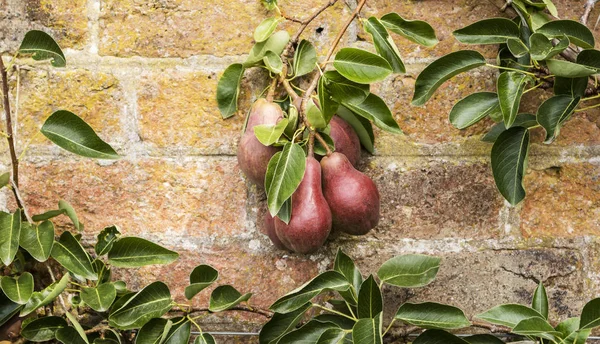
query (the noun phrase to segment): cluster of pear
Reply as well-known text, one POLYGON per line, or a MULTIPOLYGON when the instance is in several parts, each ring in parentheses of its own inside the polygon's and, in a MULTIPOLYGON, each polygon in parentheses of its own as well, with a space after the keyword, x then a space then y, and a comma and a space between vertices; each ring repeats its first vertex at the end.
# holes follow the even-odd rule
MULTIPOLYGON (((288 224, 276 217, 272 217, 267 210, 264 221, 266 233, 276 247, 299 253, 308 253, 316 251, 323 245, 332 230, 344 232, 353 235, 364 235, 379 223, 380 196, 375 183, 367 176, 355 169, 360 157, 360 140, 351 125, 336 115, 331 119, 329 135, 335 143, 335 152, 323 157, 320 162, 310 154, 306 158, 306 167, 302 181, 292 196, 292 207, 291 218, 288 224)), ((262 98, 255 102, 248 119, 247 126, 238 146, 237 157, 240 168, 250 180, 258 185, 263 186, 268 163, 271 157, 279 150, 275 147, 263 145, 256 137, 252 128, 257 125, 274 125, 284 117, 281 106, 262 98)))

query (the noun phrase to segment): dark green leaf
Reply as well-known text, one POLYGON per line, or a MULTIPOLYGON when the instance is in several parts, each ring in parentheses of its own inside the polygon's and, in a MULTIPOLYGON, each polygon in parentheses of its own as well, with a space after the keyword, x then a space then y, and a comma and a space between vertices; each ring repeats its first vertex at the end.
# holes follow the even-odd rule
POLYGON ((457 75, 463 72, 482 66, 486 64, 485 58, 479 53, 475 51, 464 50, 453 52, 438 59, 427 66, 418 76, 415 85, 415 92, 411 103, 416 106, 422 106, 430 99, 433 94, 444 82, 457 75))
POLYGON ((342 118, 352 126, 354 130, 357 134, 362 145, 366 150, 372 154, 374 153, 374 135, 371 123, 369 120, 361 116, 356 115, 346 107, 340 106, 337 111, 337 115, 342 118))
POLYGON ((431 329, 433 330, 427 330, 414 340, 413 344, 468 344, 468 342, 456 336, 445 331, 441 330, 431 329))
POLYGON ((558 60, 551 59, 546 61, 547 66, 550 71, 550 73, 556 76, 561 77, 571 78, 586 77, 597 73, 596 69, 592 68, 579 64, 573 63, 568 61, 558 60))
POLYGON ((343 102, 350 103, 359 103, 363 102, 370 92, 370 86, 367 84, 356 83, 347 79, 336 71, 326 71, 323 76, 326 86, 330 93, 333 99, 339 103, 343 102))
POLYGON ((584 25, 576 21, 570 20, 555 20, 547 23, 538 29, 537 32, 545 35, 551 38, 561 38, 566 35, 572 43, 586 49, 593 48, 595 44, 595 40, 591 31, 584 25))
POLYGON ((532 336, 547 339, 552 341, 556 341, 556 336, 560 336, 560 332, 555 331, 553 327, 544 319, 540 317, 530 317, 532 318, 525 319, 519 322, 513 329, 513 333, 525 336, 532 336))
POLYGON ((364 28, 367 33, 371 34, 377 53, 387 61, 391 67, 394 73, 405 73, 406 71, 404 64, 401 59, 397 46, 389 35, 384 25, 375 17, 370 17, 368 20, 364 21, 364 28))
POLYGON ((98 256, 104 255, 108 253, 112 248, 115 241, 120 234, 120 232, 117 226, 113 225, 105 228, 98 234, 97 238, 97 242, 95 246, 95 251, 98 256))
POLYGON ((147 286, 137 293, 127 299, 120 307, 116 308, 117 304, 116 302, 108 318, 110 326, 123 330, 140 328, 151 319, 161 316, 171 309, 172 300, 168 286, 161 282, 155 282, 147 286))
POLYGON ((109 283, 111 280, 111 274, 112 276, 111 270, 103 261, 99 259, 95 259, 92 263, 94 270, 98 276, 98 280, 97 285, 99 285, 105 283, 109 283))
POLYGON ((207 333, 204 333, 195 338, 194 344, 214 344, 216 343, 215 340, 211 334, 207 333))
POLYGON ((453 32, 456 39, 462 43, 473 44, 492 44, 507 43, 508 39, 511 38, 520 39, 520 31, 518 26, 511 20, 504 18, 491 18, 476 22, 453 32))
POLYGON ((59 204, 59 210, 62 210, 70 219, 77 230, 82 230, 84 225, 80 223, 75 211, 73 207, 67 202, 63 200, 60 200, 58 206, 59 204))
POLYGON ((573 98, 567 95, 558 95, 552 97, 547 100, 538 108, 537 117, 538 122, 546 131, 545 143, 551 143, 559 135, 562 124, 569 119, 571 115, 579 103, 580 97, 573 98))
POLYGON ((104 283, 106 284, 101 284, 96 287, 86 287, 82 288, 80 295, 83 301, 93 309, 99 312, 104 312, 108 310, 112 304, 116 297, 116 289, 112 283, 104 283))
POLYGON ((274 17, 270 17, 262 21, 256 28, 253 35, 255 42, 259 43, 267 40, 274 32, 278 25, 281 20, 281 18, 274 17))
POLYGON ((86 251, 70 232, 66 231, 61 234, 59 241, 55 242, 50 255, 61 265, 74 274, 90 280, 96 280, 97 276, 92 266, 92 262, 90 257, 86 251))
POLYGON ((386 103, 381 98, 376 95, 371 93, 367 97, 362 103, 358 104, 343 102, 343 105, 354 113, 374 123, 375 125, 384 130, 392 133, 401 134, 402 132, 386 103))
POLYGON ((86 157, 102 159, 119 159, 120 157, 111 146, 102 140, 86 122, 76 115, 68 111, 60 110, 53 113, 45 122, 41 129, 41 133, 58 146, 72 153, 86 157))
POLYGON ((507 41, 507 46, 512 55, 518 58, 525 56, 529 53, 529 49, 528 48, 520 39, 514 38, 509 38, 507 41))
POLYGON ((504 304, 495 307, 487 311, 476 316, 478 318, 494 324, 513 328, 523 320, 535 317, 543 318, 541 314, 532 308, 518 304, 504 304))
POLYGON ((154 243, 144 239, 135 237, 127 237, 121 238, 114 243, 112 248, 108 254, 108 261, 112 266, 129 268, 155 264, 168 264, 174 261, 178 258, 179 254, 154 243))
POLYGON ((582 97, 584 96, 588 83, 588 77, 571 78, 555 77, 554 80, 554 86, 553 90, 556 95, 569 95, 571 98, 582 97))
POLYGON ((513 127, 503 132, 496 140, 492 148, 491 157, 491 164, 495 182, 499 191, 510 204, 515 205, 522 201, 525 196, 525 191, 522 184, 529 148, 529 130, 522 127, 513 127))
POLYGON ((358 300, 358 296, 357 294, 360 289, 363 282, 363 278, 359 270, 356 266, 352 259, 348 256, 339 248, 334 262, 334 270, 342 274, 346 279, 353 287, 346 291, 341 291, 340 293, 344 298, 348 302, 353 305, 356 305, 358 300))
POLYGON ((42 214, 33 215, 32 218, 33 221, 36 222, 48 220, 61 215, 65 214, 65 210, 52 210, 45 212, 42 214))
POLYGON ((35 259, 40 262, 44 262, 49 258, 54 242, 54 237, 55 233, 53 224, 49 221, 45 221, 38 225, 31 225, 28 223, 22 223, 20 235, 20 246, 24 249, 35 259))
POLYGON ((327 79, 323 77, 320 77, 318 85, 318 91, 319 103, 321 107, 322 112, 325 119, 326 123, 329 123, 332 117, 334 116, 338 109, 339 103, 334 100, 331 95, 326 85, 327 79))
POLYGON ((223 285, 214 289, 212 293, 211 293, 209 309, 212 312, 218 312, 226 310, 235 306, 242 302, 247 301, 252 295, 251 293, 247 293, 243 295, 233 287, 229 285, 223 285))
POLYGON ((316 320, 312 320, 300 328, 294 331, 290 332, 285 335, 279 340, 278 344, 307 343, 316 343, 322 334, 327 330, 337 328, 333 323, 325 322, 321 322, 316 320))
POLYGON ((534 293, 532 301, 532 308, 537 311, 546 319, 548 319, 548 299, 547 295, 546 290, 542 283, 540 282, 534 293))
POLYGON ((56 299, 57 296, 63 292, 69 282, 70 278, 70 274, 66 273, 58 282, 53 283, 48 286, 43 290, 39 292, 34 292, 32 296, 20 313, 22 317, 27 315, 41 307, 45 306, 56 299))
MULTIPOLYGON (((327 144, 327 145, 331 151, 335 151, 335 143, 334 143, 332 138, 327 134, 323 132, 319 132, 320 135, 327 144)), ((319 155, 324 156, 327 154, 326 150, 319 140, 315 140, 314 151, 315 154, 319 155)))
POLYGON ((600 70, 600 51, 593 49, 588 49, 581 51, 577 56, 577 61, 576 59, 577 64, 583 65, 594 68, 597 70, 600 70))
POLYGON ((290 38, 288 31, 281 30, 271 35, 266 41, 260 42, 255 44, 251 50, 247 59, 243 64, 244 67, 250 67, 254 66, 263 61, 263 59, 267 52, 270 51, 277 55, 281 55, 285 47, 288 43, 290 38))
POLYGON ((191 322, 185 318, 177 317, 170 320, 174 322, 164 339, 163 344, 188 344, 190 339, 191 331, 191 322))
POLYGON ((225 119, 234 115, 237 110, 237 105, 241 82, 244 72, 244 66, 238 63, 228 66, 219 80, 217 87, 217 99, 218 107, 221 113, 222 118, 225 119))
POLYGON ((357 309, 359 318, 374 318, 375 316, 383 311, 383 301, 381 293, 379 286, 371 274, 361 285, 358 297, 358 305, 357 309))
POLYGON ((580 329, 592 329, 596 327, 600 326, 600 298, 596 298, 588 302, 584 307, 582 311, 580 323, 580 329))
POLYGON ((52 65, 55 67, 62 67, 66 66, 66 59, 61 49, 52 37, 43 31, 33 30, 27 32, 19 48, 19 54, 32 54, 32 58, 35 60, 41 60, 52 59, 52 65))
POLYGON ((500 74, 497 81, 497 88, 500 107, 503 115, 504 124, 508 129, 512 126, 517 116, 522 96, 526 85, 531 79, 531 78, 523 74, 516 72, 508 71, 500 74))
POLYGON ((392 71, 392 68, 386 60, 379 56, 363 50, 354 48, 342 48, 336 55, 333 64, 336 70, 343 76, 352 81, 363 84, 368 84, 385 79, 392 71))
POLYGON ((438 272, 441 258, 423 255, 410 254, 394 257, 382 264, 377 273, 381 281, 389 284, 401 287, 409 287, 409 288, 425 286, 434 280, 438 272))
POLYGON ((311 72, 315 69, 317 62, 317 55, 316 51, 314 47, 310 42, 306 40, 302 40, 299 44, 294 54, 294 77, 298 77, 307 74, 311 72))
POLYGON ((65 314, 68 319, 71 323, 81 339, 82 339, 88 344, 89 344, 89 341, 86 334, 84 330, 74 315, 73 316, 70 312, 66 312, 65 314))
POLYGON ((354 344, 380 344, 383 342, 382 333, 382 313, 380 313, 373 318, 367 318, 359 319, 354 326, 352 330, 352 336, 354 344))
POLYGON ((293 329, 300 321, 304 315, 312 306, 310 302, 291 312, 282 314, 283 313, 275 313, 271 319, 261 328, 259 336, 259 342, 262 344, 276 343, 281 337, 293 329))
POLYGON ((55 336, 57 340, 64 344, 90 344, 80 336, 77 330, 73 327, 65 327, 57 330, 55 336))
POLYGON ((271 51, 266 51, 264 58, 263 56, 263 61, 265 65, 268 70, 275 74, 280 74, 282 71, 283 67, 283 63, 279 54, 277 54, 271 51))
POLYGON ((280 298, 271 305, 270 309, 276 312, 283 313, 291 312, 299 308, 304 306, 304 304, 325 290, 345 291, 351 286, 343 275, 335 271, 327 271, 320 274, 302 286, 280 298))
POLYGON ((317 342, 315 343, 320 344, 339 344, 344 343, 347 335, 347 332, 340 328, 331 328, 322 333, 317 342))
POLYGON ((548 59, 562 52, 568 47, 570 43, 569 39, 565 36, 555 45, 544 35, 540 33, 535 33, 530 36, 530 50, 531 58, 539 61, 548 59))
POLYGON ((190 300, 196 295, 217 280, 219 275, 218 271, 211 266, 207 265, 200 265, 195 267, 190 276, 190 285, 185 288, 185 295, 188 300, 190 300))
POLYGON ((470 344, 504 344, 505 342, 500 339, 499 338, 492 335, 486 334, 478 334, 480 335, 475 335, 463 338, 464 340, 470 344))
POLYGON ((42 342, 51 340, 55 338, 55 334, 58 329, 68 327, 67 323, 62 317, 52 316, 45 316, 29 322, 21 328, 21 336, 26 339, 35 342, 42 342))
POLYGON ((17 252, 19 245, 21 226, 21 211, 17 210, 14 214, 4 213, 6 212, 0 212, 0 261, 7 266, 11 264, 17 252))
MULTIPOLYGON (((512 127, 533 128, 539 126, 536 116, 531 114, 519 114, 516 118, 514 123, 512 127)), ((481 141, 494 143, 500 134, 507 130, 503 122, 501 122, 494 125, 489 131, 482 139, 481 141)))
POLYGON ((304 152, 298 144, 286 143, 273 170, 271 183, 265 186, 267 193, 267 202, 269 210, 273 217, 277 214, 287 199, 290 198, 302 180, 306 165, 306 160, 304 152))
POLYGON ((456 103, 450 112, 449 119, 453 126, 459 129, 464 129, 478 122, 487 116, 493 117, 501 116, 501 112, 497 94, 492 92, 478 92, 469 95, 456 103))
POLYGON ((160 318, 154 318, 147 322, 139 331, 136 337, 135 344, 162 344, 173 324, 171 320, 160 318))
POLYGON ((471 326, 463 311, 458 308, 452 306, 430 302, 416 304, 410 303, 406 303, 401 306, 396 313, 395 318, 409 324, 428 329, 457 329, 471 326))
POLYGON ((8 276, 1 277, 0 281, 0 285, 5 295, 12 301, 18 304, 26 304, 32 296, 34 289, 34 281, 33 276, 30 272, 25 272, 18 277, 13 278, 8 276))
POLYGON ((435 46, 438 42, 433 28, 427 22, 418 20, 405 20, 396 13, 388 13, 381 18, 381 21, 387 29, 408 39, 418 44, 430 47, 435 46))

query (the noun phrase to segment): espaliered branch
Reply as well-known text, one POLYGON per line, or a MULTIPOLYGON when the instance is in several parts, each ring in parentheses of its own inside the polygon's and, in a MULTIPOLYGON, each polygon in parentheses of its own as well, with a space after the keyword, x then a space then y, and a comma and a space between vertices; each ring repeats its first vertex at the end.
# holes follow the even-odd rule
POLYGON ((240 167, 250 181, 266 191, 268 211, 265 220, 265 229, 276 247, 300 253, 314 252, 323 245, 331 231, 340 231, 353 235, 364 235, 377 225, 379 220, 380 197, 375 182, 356 169, 361 155, 361 145, 370 153, 374 153, 374 135, 371 122, 384 131, 402 133, 383 99, 370 92, 370 84, 383 80, 393 73, 405 73, 405 67, 390 33, 396 33, 416 43, 430 47, 437 43, 433 28, 425 22, 406 20, 396 13, 389 13, 380 18, 372 17, 363 20, 359 14, 367 0, 360 1, 334 39, 320 65, 315 46, 300 37, 308 25, 338 1, 331 0, 305 20, 292 19, 282 14, 275 1, 265 2, 266 6, 277 14, 264 20, 254 31, 255 44, 244 63, 229 66, 219 81, 217 92, 218 105, 224 119, 234 116, 237 112, 237 100, 244 71, 250 68, 268 69, 272 82, 266 97, 257 100, 250 111, 246 127, 238 146, 238 159, 240 167), (358 17, 365 31, 372 36, 375 53, 356 48, 342 47, 330 61, 347 29, 358 17), (276 31, 279 24, 287 20, 302 24, 292 38, 287 31, 276 31))

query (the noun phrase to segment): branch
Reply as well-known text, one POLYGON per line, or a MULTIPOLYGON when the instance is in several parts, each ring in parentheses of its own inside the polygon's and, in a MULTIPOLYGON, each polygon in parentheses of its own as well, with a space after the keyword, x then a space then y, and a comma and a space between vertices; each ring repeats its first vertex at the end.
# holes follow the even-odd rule
MULTIPOLYGON (((246 306, 240 305, 224 310, 227 311, 240 311, 252 313, 257 314, 269 319, 273 316, 274 312, 264 309, 256 307, 246 306)), ((197 313, 204 312, 213 313, 208 308, 200 307, 193 307, 187 310, 182 309, 178 307, 175 307, 170 310, 174 312, 193 313, 197 313)))
MULTIPOLYGON (((292 45, 297 42, 300 36, 309 24, 318 16, 324 11, 328 8, 334 5, 338 0, 330 0, 329 2, 324 5, 320 8, 308 18, 305 20, 300 22, 301 23, 301 27, 299 29, 289 42, 288 46, 292 45)), ((291 20, 293 21, 298 22, 300 21, 295 20, 291 20)), ((287 46, 286 49, 287 51, 287 46)))
POLYGON ((587 24, 590 14, 593 9, 595 5, 599 0, 587 0, 584 6, 584 11, 580 19, 580 20, 582 24, 587 26, 587 24))
POLYGON ((416 326, 405 326, 401 327, 393 327, 388 333, 385 337, 385 342, 394 342, 392 343, 400 342, 404 342, 404 343, 408 342, 408 336, 411 334, 422 330, 423 329, 416 326))
POLYGON ((26 209, 24 200, 23 200, 19 191, 19 189, 14 180, 11 180, 11 185, 16 199, 18 204, 21 204, 20 208, 23 210, 23 213, 29 224, 33 224, 33 221, 29 214, 27 209, 26 209))
POLYGON ((484 322, 476 321, 471 321, 472 325, 472 327, 475 327, 485 329, 491 332, 492 333, 504 333, 508 334, 512 333, 512 332, 511 328, 503 326, 496 325, 490 324, 484 322))

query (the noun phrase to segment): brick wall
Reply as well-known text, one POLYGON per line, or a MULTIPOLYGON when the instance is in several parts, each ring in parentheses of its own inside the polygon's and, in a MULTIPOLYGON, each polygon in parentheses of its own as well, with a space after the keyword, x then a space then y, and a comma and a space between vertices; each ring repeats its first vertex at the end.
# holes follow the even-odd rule
MULTIPOLYGON (((510 207, 496 191, 489 164, 490 145, 478 141, 491 122, 487 120, 463 132, 453 129, 446 118, 454 102, 475 90, 494 90, 493 74, 485 69, 467 73, 444 85, 423 109, 409 106, 417 73, 431 60, 462 47, 452 38, 451 31, 486 16, 501 15, 493 1, 457 0, 424 1, 370 0, 363 14, 380 16, 393 10, 408 18, 428 20, 435 28, 441 43, 433 50, 396 40, 408 66, 408 74, 389 78, 373 88, 387 101, 405 134, 394 136, 376 131, 376 156, 365 155, 361 168, 375 180, 382 195, 382 218, 379 227, 364 237, 336 237, 317 253, 309 256, 290 254, 274 249, 255 222, 263 210, 265 196, 246 184, 235 159, 236 144, 244 119, 240 116, 222 121, 215 102, 216 81, 228 64, 244 60, 244 54, 250 49, 252 29, 268 15, 257 0, 0 0, 0 49, 8 59, 27 30, 34 28, 50 31, 66 51, 68 66, 60 70, 39 66, 21 72, 18 119, 18 140, 20 148, 33 139, 22 165, 22 190, 33 213, 55 208, 58 199, 66 199, 75 207, 86 226, 84 241, 90 242, 103 227, 117 223, 126 234, 146 237, 178 251, 182 257, 174 264, 120 273, 136 288, 156 279, 167 281, 181 300, 192 267, 205 262, 219 268, 222 282, 231 282, 243 292, 254 292, 253 303, 266 307, 278 297, 331 265, 338 246, 357 259, 364 273, 373 273, 382 262, 395 255, 414 252, 439 255, 444 258, 438 280, 429 287, 411 291, 385 288, 391 303, 429 299, 461 306, 471 315, 503 302, 527 303, 538 279, 546 282, 554 316, 575 316, 584 303, 600 292, 600 111, 579 112, 561 131, 561 136, 553 146, 542 145, 543 133, 537 131, 525 182, 528 196, 520 206, 510 207), (61 107, 83 116, 124 158, 112 163, 79 159, 53 146, 40 135, 34 136, 46 117, 61 107)), ((340 2, 305 32, 322 52, 351 11, 340 2)), ((266 85, 261 71, 246 73, 240 107, 246 109, 266 85)), ((282 9, 290 15, 305 16, 325 0, 280 0, 282 9)), ((562 18, 578 19, 584 1, 555 0, 562 18)), ((366 47, 365 36, 354 23, 344 38, 345 43, 366 47)), ((252 330, 261 319, 240 317, 242 321, 224 328, 252 330)), ((527 94, 527 108, 533 109, 549 95, 540 91, 527 94)), ((11 208, 11 195, 5 191, 0 202, 11 208)), ((224 320, 208 318, 204 321, 216 326, 224 320)), ((494 49, 482 48, 487 57, 494 57, 494 49)), ((7 168, 6 153, 0 162, 7 168)), ((292 33, 297 26, 286 26, 292 33)), ((0 151, 8 150, 3 141, 0 151)))

